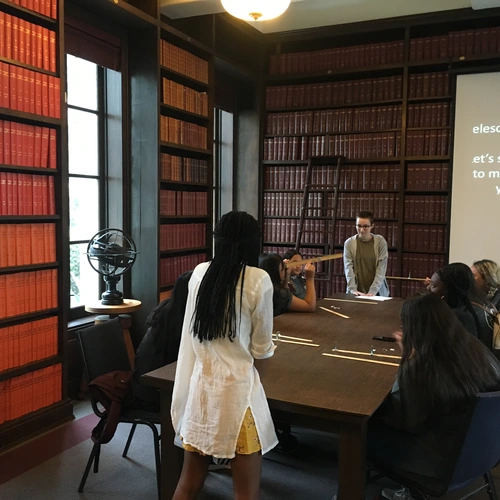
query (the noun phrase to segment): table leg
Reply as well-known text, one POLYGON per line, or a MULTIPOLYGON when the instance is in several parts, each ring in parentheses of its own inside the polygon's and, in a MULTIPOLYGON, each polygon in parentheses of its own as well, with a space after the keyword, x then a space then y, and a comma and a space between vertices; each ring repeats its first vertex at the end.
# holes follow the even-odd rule
POLYGON ((360 421, 359 423, 349 424, 342 428, 340 434, 339 461, 339 477, 338 500, 365 500, 366 474, 366 421, 360 421))
POLYGON ((161 391, 161 500, 171 500, 175 491, 181 473, 183 461, 183 450, 174 445, 175 432, 172 425, 170 412, 172 396, 171 391, 161 391))

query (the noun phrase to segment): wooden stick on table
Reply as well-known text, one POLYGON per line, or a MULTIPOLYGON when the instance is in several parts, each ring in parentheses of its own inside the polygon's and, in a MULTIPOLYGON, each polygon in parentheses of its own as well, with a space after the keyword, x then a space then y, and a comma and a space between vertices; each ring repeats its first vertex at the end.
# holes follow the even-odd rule
POLYGON ((387 357, 385 358, 401 359, 401 356, 385 354, 381 354, 375 353, 372 354, 368 352, 363 352, 346 350, 338 349, 333 349, 334 352, 338 352, 348 354, 355 354, 368 356, 387 357))
POLYGON ((375 360, 366 359, 347 356, 338 355, 326 353, 322 353, 323 356, 327 356, 344 359, 366 362, 385 365, 398 367, 399 365, 400 364, 388 362, 375 360))
POLYGON ((279 338, 277 339, 283 338, 291 340, 307 342, 311 342, 313 341, 309 339, 294 337, 281 334, 279 331, 274 334, 273 333, 273 337, 279 338))
POLYGON ((391 276, 386 276, 386 279, 402 280, 409 281, 426 281, 426 278, 415 278, 409 277, 391 276))
POLYGON ((335 311, 333 311, 324 307, 320 306, 320 310, 321 309, 332 314, 334 314, 343 318, 347 319, 351 318, 349 316, 345 315, 342 314, 335 311))
POLYGON ((298 261, 289 261, 285 264, 287 268, 291 268, 303 265, 310 263, 320 262, 329 260, 338 259, 343 257, 343 253, 337 253, 339 254, 324 255, 308 259, 306 259, 298 261))
POLYGON ((281 342, 285 343, 289 343, 302 345, 316 347, 320 347, 318 346, 320 345, 307 342, 302 342, 296 341, 286 340, 275 338, 273 338, 273 341, 281 342))
POLYGON ((378 305, 378 302, 373 302, 366 300, 361 299, 361 300, 338 299, 336 298, 325 298, 325 300, 334 301, 347 302, 359 304, 363 304, 378 305))

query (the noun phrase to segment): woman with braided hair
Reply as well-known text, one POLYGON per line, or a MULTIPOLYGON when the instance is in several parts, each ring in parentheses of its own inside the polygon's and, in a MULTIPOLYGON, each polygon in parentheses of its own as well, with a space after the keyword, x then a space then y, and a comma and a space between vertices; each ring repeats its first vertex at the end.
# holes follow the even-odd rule
POLYGON ((467 331, 478 338, 488 349, 492 350, 493 332, 489 319, 491 304, 485 303, 477 289, 472 272, 466 264, 460 263, 453 263, 440 268, 432 275, 428 290, 437 294, 447 303, 467 331))
POLYGON ((190 281, 172 400, 171 413, 173 426, 185 449, 183 469, 173 500, 195 499, 203 486, 209 463, 209 456, 231 459, 234 498, 240 500, 257 500, 259 496, 262 455, 276 446, 277 440, 265 393, 259 376, 273 354, 275 347, 272 341, 273 313, 273 287, 268 274, 257 267, 260 245, 260 229, 257 221, 248 213, 233 211, 223 216, 214 229, 215 255, 211 263, 202 263, 196 267, 190 281))
POLYGON ((500 266, 493 261, 484 258, 483 260, 475 261, 471 267, 471 270, 474 276, 478 290, 486 296, 487 300, 489 300, 498 312, 500 309, 500 266))

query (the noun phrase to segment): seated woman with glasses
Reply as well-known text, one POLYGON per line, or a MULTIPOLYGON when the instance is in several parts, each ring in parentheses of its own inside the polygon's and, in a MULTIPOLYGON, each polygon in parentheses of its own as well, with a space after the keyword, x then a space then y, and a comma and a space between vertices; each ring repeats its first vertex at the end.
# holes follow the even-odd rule
POLYGON ((273 303, 274 317, 289 311, 302 312, 314 312, 316 307, 316 293, 314 281, 315 269, 314 264, 305 264, 305 298, 301 299, 297 297, 287 288, 288 278, 288 271, 284 262, 280 255, 273 253, 263 253, 259 258, 259 267, 268 273, 274 288, 273 297, 273 303))
POLYGON ((491 303, 484 301, 477 289, 471 269, 466 265, 462 263, 453 263, 440 268, 432 275, 428 290, 436 294, 446 302, 453 311, 460 322, 468 332, 477 337, 489 350, 493 349, 493 333, 492 322, 489 320, 493 313, 491 303))
MULTIPOLYGON (((380 470, 397 475, 402 482, 404 478, 413 478, 418 484, 432 486, 446 478, 449 473, 450 461, 458 453, 462 438, 464 416, 471 397, 479 393, 498 391, 500 387, 500 364, 476 338, 468 334, 446 303, 436 295, 428 292, 423 292, 406 300, 401 309, 402 331, 394 334, 402 351, 402 355, 397 380, 390 395, 384 404, 370 420, 368 430, 368 460, 380 470)), ((415 498, 408 490, 394 491, 383 490, 383 498, 409 500, 415 498)))
POLYGON ((371 233, 374 226, 374 217, 372 212, 362 211, 357 214, 356 222, 357 234, 347 239, 344 244, 344 265, 347 284, 347 293, 370 296, 378 295, 383 296, 389 296, 389 289, 385 278, 388 259, 388 246, 386 240, 380 235, 371 233))

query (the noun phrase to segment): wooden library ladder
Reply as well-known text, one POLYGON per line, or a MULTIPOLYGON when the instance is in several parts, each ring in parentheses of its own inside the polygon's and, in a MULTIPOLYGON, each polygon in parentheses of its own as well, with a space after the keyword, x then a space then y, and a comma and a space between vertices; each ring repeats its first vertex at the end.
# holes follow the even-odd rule
MULTIPOLYGON (((323 246, 317 250, 323 250, 323 255, 334 254, 335 238, 341 168, 345 162, 345 156, 313 156, 308 158, 305 182, 295 249, 300 252, 304 232, 315 232, 314 229, 305 230, 306 219, 311 220, 317 219, 325 221, 322 242, 323 246), (311 192, 323 194, 320 207, 311 206, 311 192), (329 167, 314 177, 312 172, 319 167, 329 167), (320 216, 312 216, 310 210, 319 210, 320 216), (311 182, 316 179, 315 185, 311 182)), ((333 261, 324 261, 322 273, 317 274, 317 279, 330 282, 333 274, 333 261)))

